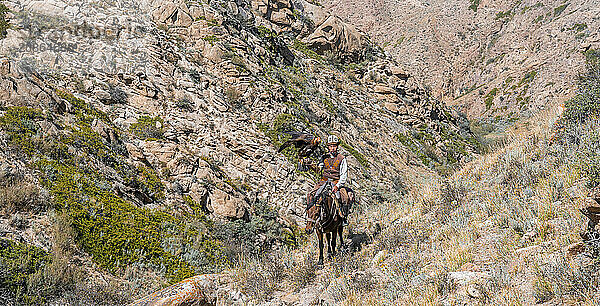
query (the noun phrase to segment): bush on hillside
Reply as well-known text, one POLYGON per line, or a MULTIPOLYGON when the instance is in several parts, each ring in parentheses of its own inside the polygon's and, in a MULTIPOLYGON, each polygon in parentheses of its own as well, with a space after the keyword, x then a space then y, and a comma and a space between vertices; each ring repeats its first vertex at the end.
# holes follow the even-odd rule
POLYGON ((0 2, 0 39, 1 39, 5 38, 7 34, 7 30, 10 26, 9 22, 6 19, 6 14, 9 10, 8 9, 4 4, 0 2))
POLYGON ((240 254, 249 255, 259 255, 269 250, 276 244, 294 244, 294 237, 287 237, 285 233, 284 228, 277 220, 277 212, 271 208, 264 202, 258 201, 254 206, 254 212, 250 217, 250 222, 239 220, 217 223, 213 231, 217 239, 223 241, 227 252, 230 258, 235 260, 240 254))
POLYGON ((566 102, 562 122, 564 126, 559 132, 562 132, 562 141, 568 144, 571 143, 579 145, 581 149, 579 154, 582 161, 581 168, 588 178, 588 187, 593 188, 600 186, 600 157, 598 153, 600 149, 600 131, 598 128, 598 121, 600 113, 600 50, 589 50, 584 53, 586 57, 587 67, 587 72, 580 76, 579 84, 576 96, 566 102))
POLYGON ((576 96, 566 102, 565 105, 564 118, 567 124, 572 126, 583 122, 589 119, 593 118, 597 119, 600 114, 600 50, 589 50, 585 52, 587 64, 587 72, 581 76, 578 89, 576 96))

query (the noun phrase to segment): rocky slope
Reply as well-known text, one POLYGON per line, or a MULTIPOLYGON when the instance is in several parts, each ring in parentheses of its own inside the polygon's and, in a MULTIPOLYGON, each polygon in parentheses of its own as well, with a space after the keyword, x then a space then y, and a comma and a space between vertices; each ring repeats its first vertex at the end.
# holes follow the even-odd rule
POLYGON ((315 248, 309 245, 296 250, 283 250, 254 259, 248 258, 237 268, 222 274, 194 277, 138 301, 136 305, 151 303, 158 305, 189 302, 285 305, 339 304, 344 305, 404 305, 417 304, 468 305, 597 304, 600 274, 598 269, 599 237, 598 225, 600 172, 597 140, 600 134, 600 51, 586 52, 589 71, 584 73, 575 96, 565 102, 564 108, 557 105, 535 115, 528 125, 513 129, 509 140, 504 146, 469 163, 451 177, 443 180, 430 180, 401 198, 372 205, 360 212, 360 223, 350 227, 348 251, 332 258, 322 267, 314 266, 315 248), (369 230, 360 225, 378 221, 383 227, 369 230), (362 247, 357 247, 356 241, 363 240, 362 247), (593 221, 586 227, 586 220, 593 221))
POLYGON ((471 118, 488 118, 487 122, 502 126, 507 122, 530 116, 552 103, 560 103, 573 93, 579 72, 584 70, 585 61, 581 51, 598 48, 600 41, 600 24, 597 17, 600 13, 597 1, 407 1, 386 0, 361 2, 342 0, 326 0, 321 2, 325 8, 335 12, 345 20, 371 35, 375 41, 396 58, 405 69, 424 83, 432 87, 433 95, 449 105, 456 105, 471 118))
POLYGON ((479 149, 466 119, 448 110, 396 63, 371 44, 367 36, 313 4, 302 1, 114 1, 110 2, 45 0, 41 1, 5 1, 9 26, 0 44, 0 84, 2 152, 2 238, 5 272, 26 265, 31 273, 4 283, 2 297, 22 303, 39 303, 61 297, 60 304, 94 300, 90 290, 108 298, 107 303, 119 303, 195 274, 215 272, 231 266, 239 254, 261 252, 272 247, 299 244, 305 193, 311 185, 315 174, 296 171, 294 150, 275 153, 287 130, 306 130, 323 137, 332 132, 340 135, 351 166, 351 186, 358 192, 364 207, 401 194, 435 171, 446 174, 479 149), (39 254, 19 264, 20 253, 39 254))

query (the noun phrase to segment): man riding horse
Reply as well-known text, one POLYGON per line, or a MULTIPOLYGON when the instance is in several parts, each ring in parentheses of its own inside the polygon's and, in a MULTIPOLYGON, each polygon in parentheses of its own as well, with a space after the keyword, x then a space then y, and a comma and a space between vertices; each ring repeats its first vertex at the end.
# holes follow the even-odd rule
POLYGON ((335 194, 336 198, 341 200, 342 210, 343 225, 347 226, 347 219, 349 200, 348 192, 344 186, 347 180, 348 168, 347 161, 343 154, 338 152, 340 141, 338 137, 334 135, 329 135, 327 139, 327 146, 328 152, 322 156, 318 165, 311 164, 307 165, 317 172, 322 171, 322 178, 307 195, 307 209, 314 205, 315 195, 321 192, 325 184, 329 181, 333 183, 332 193, 335 194))

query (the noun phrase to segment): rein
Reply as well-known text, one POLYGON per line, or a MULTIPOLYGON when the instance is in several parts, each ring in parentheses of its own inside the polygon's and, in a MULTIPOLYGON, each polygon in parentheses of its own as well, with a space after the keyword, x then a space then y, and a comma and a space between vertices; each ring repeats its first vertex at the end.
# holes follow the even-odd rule
MULTIPOLYGON (((322 197, 323 205, 321 205, 321 208, 318 219, 323 222, 321 222, 317 223, 320 225, 321 229, 323 229, 332 223, 335 217, 335 200, 332 195, 331 191, 328 187, 326 194, 325 193, 322 197), (327 207, 329 210, 327 213, 327 218, 323 218, 322 214, 323 216, 324 207, 327 202, 328 198, 332 199, 331 203, 332 204, 327 207)), ((332 184, 331 182, 327 182, 327 184, 332 184)))
MULTIPOLYGON (((336 200, 332 194, 332 188, 333 182, 329 181, 324 184, 328 184, 330 186, 325 186, 325 190, 320 194, 318 195, 320 199, 313 204, 319 207, 319 212, 316 220, 309 217, 301 217, 308 221, 313 222, 317 225, 322 229, 330 225, 333 221, 337 212, 336 209, 336 200), (327 205, 328 198, 331 198, 331 205, 327 205), (316 204, 322 201, 322 204, 316 204), (324 213, 326 214, 324 217, 324 213)), ((311 205, 307 210, 311 208, 311 205)))
POLYGON ((315 220, 309 217, 305 217, 301 215, 299 215, 294 211, 292 211, 291 214, 295 216, 303 219, 309 221, 314 222, 316 223, 319 219, 318 217, 317 220, 315 220))

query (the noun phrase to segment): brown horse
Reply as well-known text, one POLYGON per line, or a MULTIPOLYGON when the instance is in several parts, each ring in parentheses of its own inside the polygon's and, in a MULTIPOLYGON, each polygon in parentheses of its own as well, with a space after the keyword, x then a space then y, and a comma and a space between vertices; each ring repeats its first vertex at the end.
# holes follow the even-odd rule
POLYGON ((324 246, 323 239, 323 234, 325 233, 328 245, 328 253, 329 257, 335 256, 336 240, 336 235, 338 235, 340 240, 340 251, 343 244, 342 238, 343 228, 343 221, 339 214, 338 200, 334 199, 334 194, 332 193, 333 183, 328 181, 322 192, 318 195, 314 202, 315 204, 308 208, 307 213, 308 216, 306 230, 309 235, 315 229, 319 243, 319 258, 318 265, 323 265, 323 250, 324 246))

